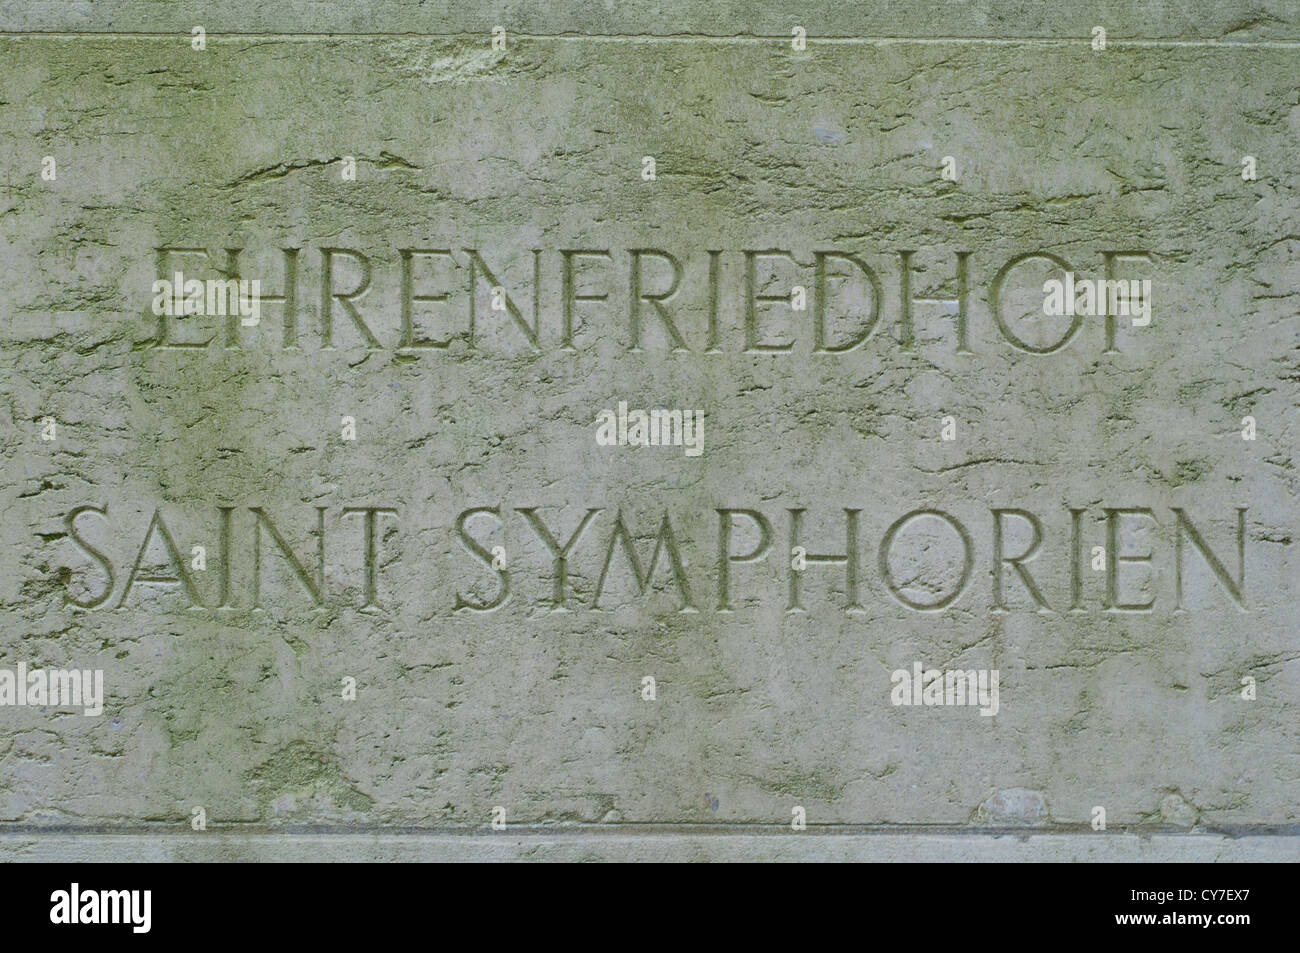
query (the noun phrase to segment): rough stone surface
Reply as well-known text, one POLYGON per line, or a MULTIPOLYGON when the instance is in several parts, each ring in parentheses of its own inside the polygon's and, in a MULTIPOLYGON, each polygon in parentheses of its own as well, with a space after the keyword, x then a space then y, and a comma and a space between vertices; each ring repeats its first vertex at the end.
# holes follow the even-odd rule
POLYGON ((1297 506, 1299 14, 1288 4, 921 4, 699 5, 415 4, 0 4, 0 257, 7 279, 0 300, 0 667, 103 669, 107 698, 98 718, 51 706, 0 707, 0 852, 7 856, 290 857, 305 843, 350 843, 374 858, 415 854, 497 858, 1293 859, 1300 787, 1297 506), (161 320, 150 311, 157 276, 258 278, 264 296, 285 294, 285 249, 296 249, 293 309, 265 299, 257 327, 206 315, 161 320), (1044 317, 1041 286, 1062 269, 1096 280, 1112 276, 1151 280, 1151 323, 1044 317), (704 449, 597 445, 596 415, 619 406, 702 410, 704 449), (913 668, 999 672, 999 711, 891 704, 891 673, 913 668), (843 558, 853 535, 853 560, 792 569, 792 547, 843 558), (191 812, 202 806, 213 844, 192 847, 191 812), (583 528, 561 566, 548 544, 583 528), (190 48, 191 25, 209 30, 205 51, 190 48), (1089 45, 1094 23, 1108 26, 1106 50, 1089 45), (812 830, 789 831, 797 806, 812 830))
POLYGON ((176 0, 163 4, 150 0, 8 0, 0 6, 0 27, 8 31, 186 33, 196 24, 211 32, 340 34, 344 33, 486 34, 496 24, 523 34, 618 36, 789 36, 793 25, 803 25, 812 37, 934 38, 938 37, 985 38, 1031 37, 1067 40, 1090 36, 1093 26, 1104 25, 1112 36, 1139 39, 1296 40, 1300 11, 1288 0, 1246 0, 1209 4, 1196 0, 1102 0, 1086 5, 1036 0, 864 0, 849 4, 826 0, 806 0, 795 5, 747 0, 665 3, 654 0, 504 0, 466 3, 453 0, 360 0, 346 4, 329 0, 296 0, 260 5, 241 0, 176 0))
POLYGON ((1229 837, 1209 834, 1103 835, 1037 834, 1032 836, 908 833, 815 833, 811 827, 805 834, 687 831, 664 833, 616 829, 578 832, 538 831, 523 833, 326 834, 258 835, 209 832, 203 837, 176 835, 3 835, 0 848, 6 858, 32 862, 107 861, 158 862, 347 862, 365 858, 376 862, 451 861, 627 861, 642 862, 749 861, 759 858, 775 861, 962 862, 1101 862, 1134 863, 1288 862, 1296 859, 1292 838, 1272 836, 1229 837))

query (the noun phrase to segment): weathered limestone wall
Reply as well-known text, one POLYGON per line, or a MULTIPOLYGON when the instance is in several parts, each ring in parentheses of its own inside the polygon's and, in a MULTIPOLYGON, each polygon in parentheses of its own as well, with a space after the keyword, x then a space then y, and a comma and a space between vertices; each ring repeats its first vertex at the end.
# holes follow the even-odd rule
POLYGON ((292 857, 307 828, 372 857, 898 857, 1112 859, 1293 857, 1300 787, 1297 502, 1300 12, 1287 3, 999 3, 751 4, 410 3, 0 3, 0 387, 1 669, 103 671, 103 713, 0 693, 0 850, 13 856, 292 857), (155 314, 154 281, 184 277, 260 281, 257 317, 155 314), (701 412, 699 454, 684 446, 603 446, 596 420, 620 406, 701 412), (1147 280, 1149 314, 1045 316, 1044 281, 1147 280), (997 674, 997 692, 969 705, 908 704, 914 669, 997 674), (90 831, 137 834, 107 846, 90 831))

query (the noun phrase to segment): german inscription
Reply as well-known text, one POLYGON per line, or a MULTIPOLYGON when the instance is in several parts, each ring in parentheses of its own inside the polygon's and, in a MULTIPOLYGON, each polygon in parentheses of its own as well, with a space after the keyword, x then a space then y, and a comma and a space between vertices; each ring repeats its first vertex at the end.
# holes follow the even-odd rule
POLYGON ((720 822, 804 830, 817 825, 1265 830, 1297 823, 1297 430, 1300 405, 1295 50, 1272 46, 1052 43, 826 43, 789 23, 775 39, 600 42, 589 37, 435 36, 192 36, 0 36, 0 199, 3 561, 0 565, 0 820, 24 825, 447 830, 720 822))

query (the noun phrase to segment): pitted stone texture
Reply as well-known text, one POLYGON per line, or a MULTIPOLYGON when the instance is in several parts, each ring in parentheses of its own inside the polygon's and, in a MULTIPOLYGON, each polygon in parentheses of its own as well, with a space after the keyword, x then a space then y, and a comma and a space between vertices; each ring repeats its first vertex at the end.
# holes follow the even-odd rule
POLYGON ((112 836, 53 834, 7 834, 0 837, 0 856, 23 862, 311 862, 530 861, 572 862, 607 861, 747 861, 986 862, 1125 862, 1129 863, 1294 862, 1300 858, 1296 837, 1290 836, 1075 834, 991 835, 881 832, 865 834, 808 832, 781 834, 687 830, 668 833, 630 829, 597 832, 561 831, 523 833, 510 830, 476 836, 460 834, 327 834, 304 832, 288 835, 206 833, 200 836, 122 833, 112 836))
POLYGON ((990 826, 1036 826, 1050 821, 1048 809, 1043 797, 1039 792, 1020 789, 1012 789, 997 792, 984 803, 976 814, 977 823, 990 826))
POLYGON ((1102 25, 1111 37, 1149 39, 1296 40, 1300 34, 1300 12, 1287 0, 1247 0, 1210 4, 1192 0, 1103 0, 1085 5, 1035 0, 863 0, 850 4, 824 0, 804 0, 796 6, 738 0, 667 4, 650 0, 502 0, 468 3, 451 0, 358 0, 342 4, 331 0, 293 0, 273 5, 259 5, 240 0, 175 0, 164 5, 148 0, 6 0, 0 4, 0 31, 189 33, 196 24, 210 32, 323 34, 352 33, 488 34, 498 24, 514 34, 615 36, 746 35, 790 37, 794 26, 803 26, 811 37, 875 36, 880 37, 971 38, 1043 37, 1091 39, 1093 27, 1102 25))
MULTIPOLYGON (((221 824, 474 826, 504 805, 510 823, 788 823, 797 804, 814 824, 971 824, 992 791, 1037 791, 1054 824, 1081 827, 1100 803, 1114 826, 1180 822, 1170 790, 1210 829, 1295 825, 1297 797, 1296 500, 1296 100, 1295 49, 942 44, 830 45, 520 41, 494 53, 484 39, 212 39, 202 55, 177 38, 1 38, 0 129, 8 166, 0 232, 4 461, 3 662, 104 668, 111 698, 101 719, 3 708, 0 819, 32 825, 186 824, 196 804, 221 824), (1155 281, 1151 327, 1119 326, 1113 354, 1095 318, 1057 353, 1036 356, 1009 346, 988 309, 994 274, 1017 255, 1046 250, 1096 279, 1106 250, 1150 250, 1155 264, 1120 266, 1155 281), (162 245, 210 250, 181 264, 211 279, 231 247, 268 295, 283 293, 280 248, 298 248, 298 350, 284 350, 279 306, 225 350, 222 323, 177 321, 178 341, 220 336, 207 350, 159 350, 149 291, 162 245), (744 352, 744 250, 789 249, 798 263, 756 279, 767 294, 813 284, 815 251, 854 252, 880 276, 882 317, 869 342, 847 354, 813 353, 812 313, 761 305, 763 340, 793 339, 791 354, 744 352), (888 593, 876 550, 894 520, 924 508, 950 513, 971 535, 970 584, 948 610, 916 613, 888 593), (533 249, 543 250, 539 351, 477 285, 477 347, 402 353, 400 249, 453 249, 457 269, 422 271, 423 291, 453 296, 417 312, 423 335, 465 334, 469 248, 477 249, 531 322, 533 249), (232 609, 218 611, 219 563, 196 576, 204 611, 177 586, 138 586, 117 606, 156 509, 186 555, 196 543, 218 554, 222 506, 232 510, 232 609), (593 419, 618 403, 705 411, 705 454, 596 446, 593 419), (890 673, 913 664, 1001 671, 1001 711, 891 706, 890 673), (641 350, 629 349, 630 249, 666 249, 684 264, 680 293, 668 303, 690 350, 674 353, 664 325, 646 308, 641 350), (1052 611, 1042 613, 1013 569, 1003 572, 1007 612, 995 612, 992 508, 1027 509, 1043 524, 1042 553, 1027 565, 1052 611), (1149 507, 1158 523, 1123 521, 1122 553, 1153 552, 1155 576, 1126 564, 1121 600, 1156 600, 1151 612, 1105 612, 1105 574, 1086 568, 1093 545, 1108 545, 1103 508, 1149 507), (620 512, 646 566, 664 513, 676 533, 696 612, 684 614, 664 560, 644 596, 618 548, 597 607, 595 593, 620 512), (845 613, 844 567, 813 564, 802 580, 803 613, 789 612, 790 508, 802 508, 809 552, 844 553, 847 509, 859 509, 859 612, 845 613), (323 349, 322 264, 326 247, 365 253, 373 281, 356 306, 379 343, 374 351, 336 303, 333 350, 323 349), (772 525, 767 558, 731 568, 731 612, 718 612, 718 508, 757 509, 772 525), (324 612, 272 546, 264 557, 261 611, 252 609, 253 507, 264 508, 314 580, 317 507, 325 507, 324 612), (1182 509, 1235 579, 1237 508, 1245 507, 1246 612, 1185 540, 1182 611, 1175 611, 1176 509, 1182 509), (491 599, 496 577, 456 537, 456 517, 471 506, 501 509, 472 523, 477 541, 508 551, 512 598, 494 613, 453 612, 457 597, 491 599), (969 252, 968 354, 957 349, 954 308, 917 302, 913 345, 901 343, 901 250, 911 250, 916 298, 956 298, 957 252, 969 252), (552 558, 519 510, 532 508, 561 541, 600 507, 568 563, 568 612, 554 612, 552 558), (562 333, 560 249, 611 249, 612 262, 581 262, 577 290, 611 298, 576 305, 572 351, 562 333), (76 530, 112 562, 115 588, 103 609, 75 611, 63 599, 102 591, 105 573, 69 536, 66 515, 90 504, 76 530), (377 524, 378 611, 365 609, 365 521, 344 507, 393 507, 377 524), (717 352, 708 351, 708 251, 722 249, 717 352), (1080 612, 1071 612, 1071 508, 1083 509, 1080 612), (1240 180, 1241 155, 1260 157, 1260 181, 1240 180), (44 415, 61 423, 57 442, 38 439, 44 415), (1258 679, 1258 701, 1239 699, 1241 676, 1258 679), (938 177, 945 155, 958 158, 958 183, 938 177), (358 441, 339 440, 340 417, 356 418, 358 441), (57 181, 39 179, 42 156, 57 156, 57 181), (955 417, 958 440, 939 440, 942 417, 955 417), (1258 420, 1257 441, 1239 438, 1243 416, 1258 420), (357 157, 357 181, 340 178, 343 156, 357 157), (356 702, 339 697, 343 677, 358 679, 356 702), (640 698, 643 676, 657 678, 657 700, 640 698)), ((893 575, 915 601, 931 600, 964 566, 960 538, 941 524, 898 541, 893 575)), ((1062 330, 1034 313, 1042 276, 1030 264, 1003 293, 1014 330, 1041 346, 1062 330)), ((872 290, 833 281, 832 341, 860 329, 872 290)), ((1008 519, 1006 553, 1031 544, 1025 524, 1008 519)), ((349 290, 360 274, 341 258, 335 287, 349 290)), ((668 283, 647 258, 646 288, 668 283)), ((734 552, 755 543, 738 520, 734 552)))

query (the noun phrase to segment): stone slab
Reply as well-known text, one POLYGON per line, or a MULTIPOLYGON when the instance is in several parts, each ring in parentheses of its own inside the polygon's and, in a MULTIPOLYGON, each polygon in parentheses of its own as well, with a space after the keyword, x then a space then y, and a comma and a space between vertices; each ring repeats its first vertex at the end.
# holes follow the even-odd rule
POLYGON ((976 863, 1285 863, 1297 861, 1297 838, 1266 835, 1237 838, 1198 834, 1110 835, 1034 834, 1030 835, 878 833, 821 835, 810 831, 803 834, 612 831, 605 832, 388 834, 232 834, 211 832, 203 838, 181 834, 0 835, 0 856, 17 863, 153 863, 176 862, 258 863, 579 862, 769 862, 976 863))
MULTIPOLYGON (((743 41, 510 38, 500 51, 483 36, 325 37, 330 31, 474 33, 498 13, 427 26, 400 4, 375 25, 297 4, 294 16, 207 5, 214 34, 200 53, 182 36, 0 36, 0 255, 8 279, 0 304, 4 664, 103 669, 108 698, 98 718, 38 706, 1 708, 0 819, 22 832, 188 824, 199 805, 213 827, 474 830, 502 806, 507 823, 788 825, 796 806, 816 825, 932 825, 1082 831, 1102 805, 1113 828, 1280 833, 1297 824, 1297 385, 1295 24, 1266 4, 1236 4, 1196 25, 1174 18, 1175 42, 1090 48, 1084 25, 964 14, 952 35, 1056 37, 1049 43, 743 41), (1041 283, 1061 265, 1096 280, 1112 274, 1152 281, 1152 323, 1043 318, 1041 283), (252 278, 293 305, 266 300, 257 327, 218 317, 156 318, 151 283, 179 267, 202 279, 252 278), (917 665, 1000 673, 999 711, 891 704, 891 673, 917 665), (596 415, 619 406, 702 410, 704 448, 599 446, 596 415), (794 545, 854 562, 790 564, 794 545), (551 548, 585 526, 562 565, 551 548), (1257 157, 1258 180, 1242 181, 1241 156, 1257 157), (192 546, 205 547, 207 569, 189 570, 192 546), (503 546, 509 585, 489 560, 503 546), (808 310, 784 302, 800 285, 808 310)), ((723 19, 721 6, 683 32, 663 16, 623 6, 589 20, 593 33, 788 32, 777 19, 723 19)), ((9 32, 82 29, 42 3, 0 19, 9 32)), ((111 16, 84 31, 167 32, 130 3, 111 16)), ((524 32, 567 33, 574 23, 519 6, 524 32)), ((907 22, 918 35, 946 36, 923 11, 907 22)), ((671 850, 729 856, 709 840, 671 850)))

